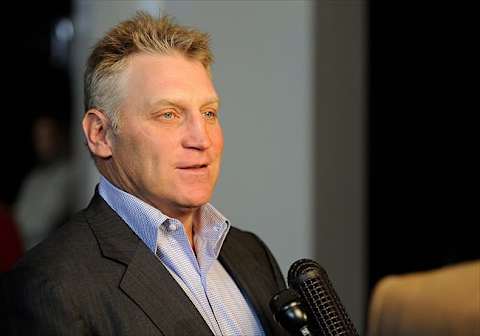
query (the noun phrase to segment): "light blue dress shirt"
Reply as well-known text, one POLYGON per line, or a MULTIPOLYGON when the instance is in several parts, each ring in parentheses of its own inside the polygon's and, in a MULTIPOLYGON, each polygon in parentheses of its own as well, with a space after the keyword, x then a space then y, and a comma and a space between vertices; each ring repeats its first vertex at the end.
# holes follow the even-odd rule
POLYGON ((99 185, 99 194, 107 203, 129 226, 154 254, 155 253, 181 287, 200 313, 214 334, 219 336, 242 335, 255 336, 264 334, 261 324, 256 314, 231 277, 217 259, 224 240, 230 227, 229 221, 209 203, 201 207, 200 224, 194 234, 194 241, 196 256, 192 249, 182 223, 178 220, 167 216, 157 209, 134 196, 119 189, 102 176, 99 185))

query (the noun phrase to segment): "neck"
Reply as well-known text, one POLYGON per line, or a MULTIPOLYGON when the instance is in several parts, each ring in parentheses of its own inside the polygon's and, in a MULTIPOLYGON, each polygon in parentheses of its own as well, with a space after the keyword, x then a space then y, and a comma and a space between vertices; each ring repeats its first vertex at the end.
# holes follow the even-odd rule
POLYGON ((190 208, 192 207, 179 207, 178 205, 170 204, 160 204, 143 193, 131 183, 127 177, 117 173, 110 165, 99 167, 100 173, 118 188, 130 194, 135 196, 159 210, 168 217, 177 219, 183 224, 185 231, 193 251, 195 251, 193 238, 194 234, 194 226, 199 221, 200 207, 190 208))

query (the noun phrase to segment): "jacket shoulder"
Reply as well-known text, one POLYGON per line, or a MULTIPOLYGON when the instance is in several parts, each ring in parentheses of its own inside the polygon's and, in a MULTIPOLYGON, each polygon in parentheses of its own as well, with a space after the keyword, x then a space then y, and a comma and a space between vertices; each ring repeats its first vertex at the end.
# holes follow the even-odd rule
POLYGON ((242 230, 232 226, 226 239, 229 240, 227 244, 233 244, 246 251, 247 252, 239 254, 243 256, 247 254, 257 261, 259 264, 263 265, 263 269, 268 269, 268 273, 273 275, 275 281, 279 289, 285 288, 285 281, 278 263, 267 245, 255 234, 251 232, 242 230))
POLYGON ((96 240, 85 218, 85 211, 83 210, 76 214, 69 220, 55 231, 52 235, 28 251, 20 260, 14 268, 13 272, 27 268, 31 270, 38 268, 47 271, 51 269, 55 272, 61 271, 61 267, 68 267, 76 264, 86 256, 96 252, 98 249, 96 240))

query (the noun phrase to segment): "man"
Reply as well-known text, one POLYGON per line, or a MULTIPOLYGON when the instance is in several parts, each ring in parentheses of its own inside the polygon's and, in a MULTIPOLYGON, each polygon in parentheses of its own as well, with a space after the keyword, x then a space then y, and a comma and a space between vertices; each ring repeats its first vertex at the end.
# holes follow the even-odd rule
POLYGON ((223 143, 222 131, 219 121, 219 98, 210 77, 211 54, 207 34, 175 24, 165 17, 157 20, 140 12, 136 17, 113 28, 94 48, 87 64, 85 79, 86 112, 82 124, 87 144, 102 178, 89 207, 74 217, 52 236, 32 250, 7 278, 5 284, 8 291, 9 325, 13 334, 180 335, 278 335, 284 333, 272 318, 268 305, 269 299, 285 285, 278 266, 268 249, 256 236, 236 229, 208 202, 219 174, 223 143))
POLYGON ((33 145, 37 159, 35 167, 25 178, 19 191, 14 210, 14 215, 18 224, 24 248, 28 250, 37 244, 50 234, 55 228, 64 223, 72 211, 72 203, 69 197, 72 185, 72 168, 66 155, 66 151, 64 131, 59 120, 52 116, 46 115, 40 115, 33 121, 32 133, 33 145))

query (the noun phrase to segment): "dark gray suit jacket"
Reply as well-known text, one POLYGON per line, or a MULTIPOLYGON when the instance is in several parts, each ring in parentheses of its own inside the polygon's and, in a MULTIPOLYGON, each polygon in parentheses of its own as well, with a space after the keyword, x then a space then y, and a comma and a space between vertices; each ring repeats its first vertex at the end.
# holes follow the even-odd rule
MULTIPOLYGON (((87 208, 76 215, 48 239, 30 251, 24 259, 5 277, 3 285, 7 292, 4 300, 10 335, 37 335, 212 335, 211 331, 193 304, 162 264, 157 258, 97 193, 87 208)), ((273 319, 268 304, 271 297, 285 286, 279 267, 266 246, 253 234, 231 228, 222 248, 219 260, 251 303, 268 335, 286 335, 273 319)))

